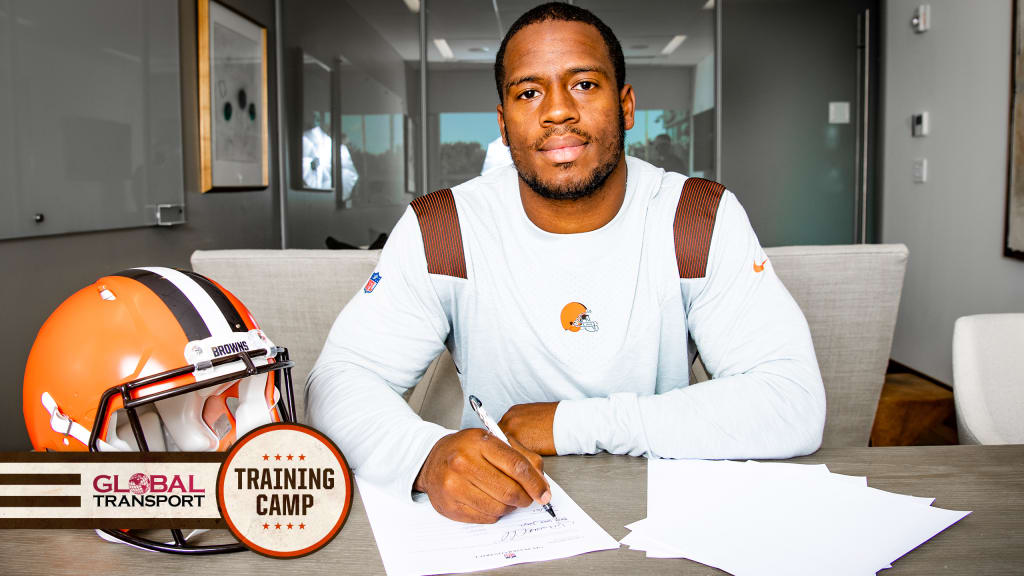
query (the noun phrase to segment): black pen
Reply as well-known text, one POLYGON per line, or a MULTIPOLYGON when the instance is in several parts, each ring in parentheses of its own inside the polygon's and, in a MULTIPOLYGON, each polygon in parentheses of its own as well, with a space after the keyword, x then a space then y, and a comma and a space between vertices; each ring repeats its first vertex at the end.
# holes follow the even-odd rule
MULTIPOLYGON (((487 413, 484 409, 480 400, 475 395, 470 395, 469 400, 471 407, 480 419, 489 433, 510 446, 508 439, 494 420, 487 413)), ((543 509, 549 513, 553 518, 557 517, 550 503, 543 505, 543 509)))

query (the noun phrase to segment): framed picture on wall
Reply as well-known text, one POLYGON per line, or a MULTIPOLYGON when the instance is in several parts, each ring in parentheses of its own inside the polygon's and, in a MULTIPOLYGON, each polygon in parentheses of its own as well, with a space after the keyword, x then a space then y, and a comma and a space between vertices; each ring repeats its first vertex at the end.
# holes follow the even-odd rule
POLYGON ((1021 94, 1024 90, 1024 60, 1022 60, 1022 19, 1020 0, 1015 0, 1013 4, 1014 18, 1014 30, 1012 46, 1011 101, 1008 184, 1006 210, 1006 236, 1004 254, 1010 257, 1024 259, 1024 99, 1021 94))
POLYGON ((269 186, 269 166, 267 40, 266 28, 212 0, 198 0, 198 48, 200 151, 200 191, 259 189, 269 186))

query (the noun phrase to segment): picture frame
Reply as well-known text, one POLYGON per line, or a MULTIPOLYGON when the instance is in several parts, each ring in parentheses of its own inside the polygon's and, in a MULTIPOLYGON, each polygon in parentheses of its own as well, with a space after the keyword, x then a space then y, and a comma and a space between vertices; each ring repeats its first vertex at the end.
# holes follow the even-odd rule
POLYGON ((1010 119, 1007 191, 1005 217, 1005 233, 1004 256, 1024 260, 1024 60, 1021 55, 1024 48, 1022 17, 1019 0, 1013 0, 1013 37, 1011 49, 1011 70, 1010 119))
POLYGON ((269 185, 269 127, 268 104, 267 29, 246 17, 212 0, 199 0, 197 13, 198 29, 198 64, 200 159, 200 191, 266 189, 269 185))
POLYGON ((298 127, 292 148, 293 176, 293 188, 316 192, 334 192, 337 179, 337 136, 333 88, 334 82, 334 70, 328 65, 298 48, 296 52, 295 81, 296 101, 302 104, 294 110, 294 126, 298 127))

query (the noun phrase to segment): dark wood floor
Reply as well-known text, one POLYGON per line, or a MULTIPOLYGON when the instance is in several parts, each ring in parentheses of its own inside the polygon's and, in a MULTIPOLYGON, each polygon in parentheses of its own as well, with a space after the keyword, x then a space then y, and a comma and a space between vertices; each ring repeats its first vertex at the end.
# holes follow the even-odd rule
POLYGON ((871 437, 871 446, 917 446, 958 444, 956 418, 952 390, 946 385, 891 361, 879 402, 871 437))

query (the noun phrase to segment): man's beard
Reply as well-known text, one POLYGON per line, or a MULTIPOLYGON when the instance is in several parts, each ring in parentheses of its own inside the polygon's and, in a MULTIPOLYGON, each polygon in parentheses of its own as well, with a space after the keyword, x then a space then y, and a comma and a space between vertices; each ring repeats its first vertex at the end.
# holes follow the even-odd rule
MULTIPOLYGON (((624 148, 624 115, 620 106, 618 114, 618 130, 611 147, 605 147, 610 153, 608 159, 594 168, 592 172, 581 180, 557 188, 544 183, 535 172, 531 172, 522 160, 518 151, 510 146, 511 157, 521 179, 536 193, 545 198, 555 200, 575 200, 588 197, 601 188, 618 164, 624 148)), ((565 129, 549 128, 530 150, 538 149, 544 141, 553 136, 570 133, 577 135, 592 144, 605 144, 596 141, 587 133, 575 127, 571 126, 565 129)), ((560 169, 568 170, 576 161, 560 165, 560 169)))

